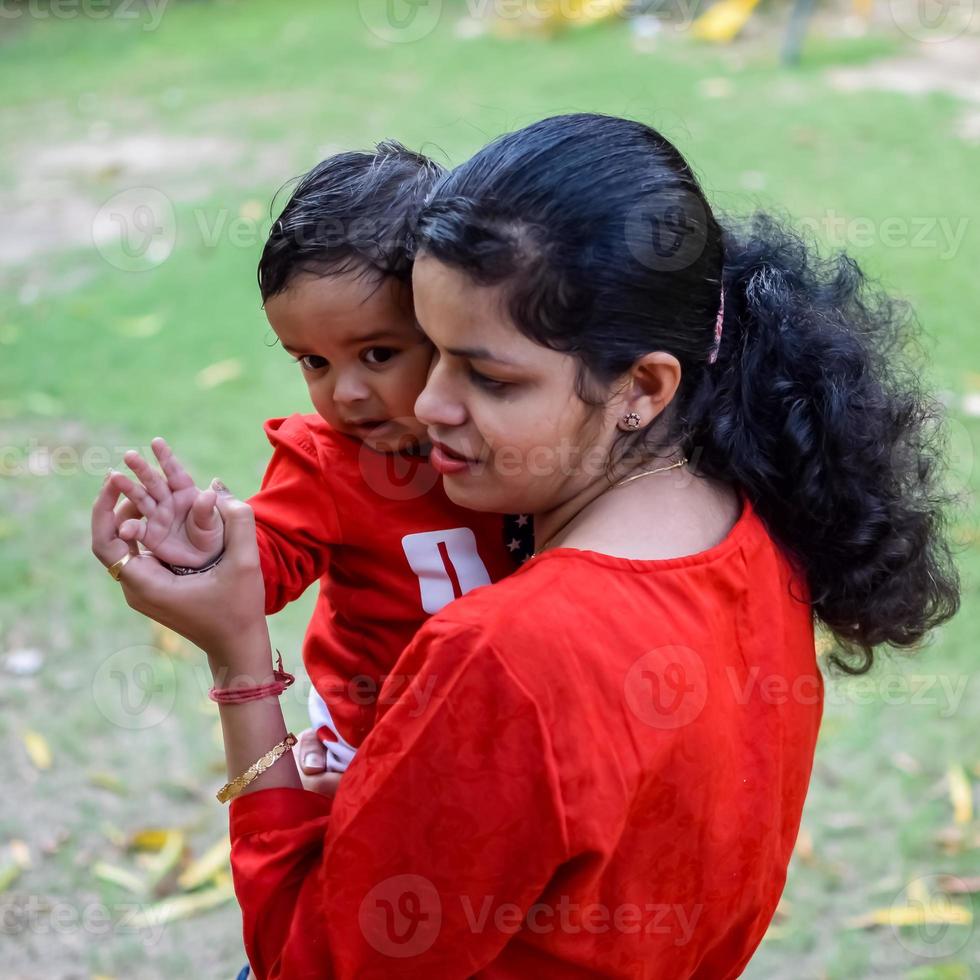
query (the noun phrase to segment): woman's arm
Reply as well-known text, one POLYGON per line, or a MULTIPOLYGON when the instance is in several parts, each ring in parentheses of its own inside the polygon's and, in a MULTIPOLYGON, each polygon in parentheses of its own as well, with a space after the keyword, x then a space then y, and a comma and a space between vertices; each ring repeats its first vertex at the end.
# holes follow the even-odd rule
POLYGON ((426 624, 395 667, 395 678, 413 678, 390 705, 383 687, 379 722, 362 744, 332 801, 282 788, 231 801, 232 872, 243 916, 243 935, 250 962, 259 980, 350 977, 468 977, 496 959, 522 928, 525 915, 541 902, 545 920, 557 930, 559 912, 546 889, 569 854, 558 775, 548 736, 535 703, 475 627, 433 619, 426 624))
MULTIPOLYGON (((183 635, 206 652, 216 686, 223 687, 244 683, 264 684, 274 680, 270 640, 264 617, 264 590, 251 508, 224 492, 218 494, 217 505, 225 524, 225 558, 213 569, 199 575, 175 576, 151 557, 133 557, 122 570, 119 581, 129 606, 183 635)), ((223 704, 219 707, 229 779, 238 776, 288 734, 277 697, 238 704, 223 704)), ((92 552, 108 567, 127 554, 138 555, 136 546, 119 538, 114 507, 119 495, 110 482, 99 493, 92 512, 92 552)), ((291 752, 286 753, 272 766, 248 784, 243 793, 274 787, 300 788, 301 784, 291 752)))
MULTIPOLYGON (((357 753, 333 800, 302 789, 289 752, 231 803, 232 868, 250 962, 258 980, 294 978, 468 976, 499 956, 570 853, 556 761, 538 707, 476 627, 434 617, 422 629, 392 670, 400 689, 393 700, 381 690, 378 722, 357 753)), ((218 685, 244 673, 259 683, 272 677, 272 661, 263 612, 263 592, 251 508, 221 493, 218 503, 226 528, 226 558, 209 573, 175 577, 151 558, 129 560, 120 579, 128 604, 183 635, 207 652, 218 685)), ((238 775, 284 736, 285 728, 277 701, 222 707, 222 723, 230 777, 238 775)), ((102 490, 93 510, 93 551, 107 567, 130 550, 115 534, 114 492, 102 490)))

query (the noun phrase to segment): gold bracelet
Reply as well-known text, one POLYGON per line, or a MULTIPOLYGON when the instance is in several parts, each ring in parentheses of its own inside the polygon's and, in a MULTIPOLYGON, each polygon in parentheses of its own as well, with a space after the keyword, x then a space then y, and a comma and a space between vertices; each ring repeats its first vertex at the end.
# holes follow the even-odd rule
POLYGON ((224 803, 240 794, 245 787, 258 776, 274 764, 277 760, 297 742, 297 738, 293 733, 289 733, 286 737, 254 763, 244 772, 233 780, 227 783, 217 792, 216 797, 219 802, 224 803))

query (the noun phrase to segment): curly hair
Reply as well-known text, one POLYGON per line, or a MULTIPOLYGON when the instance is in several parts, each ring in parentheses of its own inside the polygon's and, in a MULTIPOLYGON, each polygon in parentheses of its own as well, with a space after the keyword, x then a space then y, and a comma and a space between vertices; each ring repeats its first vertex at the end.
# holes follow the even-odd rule
POLYGON ((951 497, 944 489, 943 408, 923 390, 911 356, 916 322, 909 307, 876 288, 846 254, 824 257, 804 235, 768 213, 718 221, 685 159, 665 137, 643 123, 595 114, 574 114, 547 119, 497 139, 439 182, 426 203, 419 222, 419 248, 484 285, 501 285, 510 317, 521 332, 541 345, 575 355, 579 362, 578 395, 589 404, 601 404, 610 384, 650 350, 668 351, 681 363, 682 380, 669 410, 645 430, 617 437, 623 453, 653 455, 676 446, 696 462, 699 474, 741 486, 772 535, 804 577, 814 613, 838 639, 830 662, 845 673, 862 674, 872 667, 875 646, 912 647, 959 607, 959 579, 946 531, 951 497), (716 316, 724 298, 721 347, 713 361, 716 316))

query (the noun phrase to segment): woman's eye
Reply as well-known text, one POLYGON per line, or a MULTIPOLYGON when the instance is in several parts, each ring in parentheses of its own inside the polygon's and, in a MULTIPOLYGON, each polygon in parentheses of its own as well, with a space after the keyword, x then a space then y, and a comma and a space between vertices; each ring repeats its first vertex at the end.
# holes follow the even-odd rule
POLYGON ((379 347, 372 348, 365 352, 364 358, 367 363, 372 364, 382 364, 394 357, 397 351, 390 348, 379 347))
POLYGON ((497 380, 484 375, 470 367, 470 376, 474 383, 488 391, 495 392, 501 392, 506 388, 510 387, 510 383, 497 380))
POLYGON ((311 371, 320 370, 328 364, 325 358, 315 355, 306 355, 296 359, 301 365, 304 370, 311 371))

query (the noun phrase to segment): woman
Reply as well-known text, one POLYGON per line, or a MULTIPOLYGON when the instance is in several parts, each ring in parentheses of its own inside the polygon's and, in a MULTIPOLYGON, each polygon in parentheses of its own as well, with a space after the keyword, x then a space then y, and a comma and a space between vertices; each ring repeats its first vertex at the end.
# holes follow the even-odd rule
MULTIPOLYGON (((257 977, 735 977, 741 973, 773 915, 799 825, 821 715, 823 687, 814 652, 814 615, 837 635, 842 670, 867 671, 877 644, 912 645, 955 612, 958 599, 930 452, 928 404, 883 359, 903 323, 892 303, 865 294, 854 263, 821 264, 793 237, 762 218, 738 232, 722 231, 684 159, 662 136, 639 123, 588 114, 548 119, 493 142, 439 185, 422 217, 414 281, 417 315, 439 355, 415 410, 432 437, 432 459, 453 501, 478 510, 534 514, 536 556, 505 581, 470 593, 427 621, 393 671, 412 682, 381 703, 377 721, 332 799, 304 790, 285 749, 283 716, 274 698, 220 706, 230 779, 277 746, 282 755, 231 802, 232 864, 252 969, 257 977)), ((153 561, 128 562, 120 578, 130 604, 202 646, 217 676, 248 675, 261 685, 274 676, 248 506, 222 494, 218 504, 227 522, 226 559, 206 575, 173 578, 153 561)), ((92 549, 109 566, 128 552, 115 534, 114 495, 104 491, 95 504, 92 549)))

